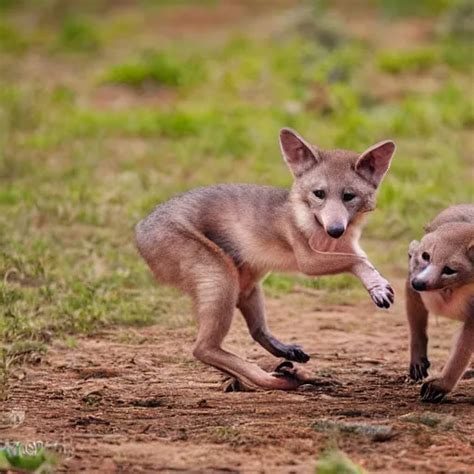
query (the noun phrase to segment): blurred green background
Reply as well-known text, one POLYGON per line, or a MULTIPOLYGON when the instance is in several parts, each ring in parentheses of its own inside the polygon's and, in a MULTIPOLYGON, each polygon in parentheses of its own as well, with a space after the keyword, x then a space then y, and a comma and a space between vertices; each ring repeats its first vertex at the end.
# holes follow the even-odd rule
MULTIPOLYGON (((404 276, 407 243, 422 232, 422 225, 448 204, 473 201, 474 146, 473 71, 474 2, 467 0, 399 0, 269 1, 233 0, 222 1, 0 0, 0 333, 8 354, 21 354, 44 346, 55 336, 74 346, 73 334, 95 331, 106 323, 192 325, 182 299, 168 289, 156 287, 133 245, 133 225, 158 203, 183 190, 216 182, 249 182, 289 186, 292 180, 282 161, 277 140, 279 128, 290 125, 320 147, 363 150, 380 139, 393 138, 399 148, 380 195, 378 209, 369 217, 364 239, 370 255, 389 276, 404 276)), ((267 291, 276 297, 300 284, 313 287, 331 303, 348 303, 365 294, 358 283, 346 275, 313 281, 299 277, 275 275, 266 280, 267 291)))

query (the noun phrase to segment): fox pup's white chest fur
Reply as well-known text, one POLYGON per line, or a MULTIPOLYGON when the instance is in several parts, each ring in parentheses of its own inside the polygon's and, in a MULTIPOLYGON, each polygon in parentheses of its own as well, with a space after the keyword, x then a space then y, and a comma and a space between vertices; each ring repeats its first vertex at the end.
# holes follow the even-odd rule
POLYGON ((474 284, 470 284, 453 290, 449 289, 421 293, 421 297, 427 310, 435 314, 458 320, 464 321, 467 316, 466 305, 469 300, 469 297, 473 297, 474 293, 474 284))

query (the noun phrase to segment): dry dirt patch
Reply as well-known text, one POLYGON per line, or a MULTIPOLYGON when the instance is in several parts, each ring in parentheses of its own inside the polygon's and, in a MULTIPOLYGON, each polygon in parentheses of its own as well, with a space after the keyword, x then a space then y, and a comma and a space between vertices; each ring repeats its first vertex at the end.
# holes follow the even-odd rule
MULTIPOLYGON (((218 372, 195 361, 191 355, 194 327, 167 329, 156 326, 137 331, 134 337, 125 337, 126 329, 112 331, 95 338, 82 338, 75 350, 53 347, 40 366, 29 367, 25 378, 15 383, 6 410, 24 410, 26 419, 19 427, 1 430, 4 440, 57 442, 67 448, 67 456, 63 457, 62 469, 76 472, 81 469, 90 472, 313 472, 317 454, 324 447, 337 445, 372 472, 473 472, 474 379, 464 380, 447 402, 440 405, 425 405, 418 401, 419 386, 406 382, 407 334, 401 303, 388 313, 374 310, 369 302, 353 307, 334 306, 322 312, 310 295, 295 294, 269 301, 270 324, 275 334, 288 341, 298 341, 312 354, 308 367, 329 383, 305 392, 261 392, 223 393, 220 389, 223 378, 218 372), (389 435, 373 436, 389 429, 389 435)), ((251 341, 238 315, 227 341, 230 348, 263 365, 273 359, 251 341)), ((451 321, 440 320, 431 326, 431 360, 438 369, 447 356, 454 327, 451 321)))

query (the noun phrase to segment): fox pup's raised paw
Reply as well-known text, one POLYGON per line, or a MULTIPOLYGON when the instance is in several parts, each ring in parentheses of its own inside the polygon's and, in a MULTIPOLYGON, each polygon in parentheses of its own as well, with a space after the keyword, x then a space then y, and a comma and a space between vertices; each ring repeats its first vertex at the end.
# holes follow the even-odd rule
POLYGON ((376 286, 372 287, 369 291, 370 296, 374 302, 378 307, 388 309, 394 301, 394 291, 388 281, 382 279, 376 286))
POLYGON ((410 378, 414 381, 418 381, 423 379, 428 376, 428 369, 430 366, 429 360, 425 357, 421 357, 420 361, 414 362, 410 364, 409 373, 410 378))
POLYGON ((444 387, 441 379, 433 379, 426 382, 422 385, 420 394, 422 402, 437 403, 441 402, 450 390, 444 387))

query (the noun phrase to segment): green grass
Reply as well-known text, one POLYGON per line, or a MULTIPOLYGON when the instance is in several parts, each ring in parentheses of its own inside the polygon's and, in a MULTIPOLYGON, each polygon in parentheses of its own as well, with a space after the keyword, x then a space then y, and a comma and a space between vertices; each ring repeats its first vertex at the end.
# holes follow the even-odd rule
POLYGON ((73 52, 94 52, 99 49, 101 42, 100 34, 97 25, 91 20, 86 17, 77 15, 72 15, 65 18, 57 36, 56 45, 58 50, 73 52))
POLYGON ((12 25, 4 21, 0 21, 0 52, 7 52, 17 54, 22 53, 26 50, 28 43, 27 39, 12 25))
POLYGON ((363 474, 367 472, 360 466, 356 464, 342 452, 337 450, 329 450, 322 453, 316 464, 315 474, 363 474))
MULTIPOLYGON (((81 7, 43 0, 43 8, 24 2, 2 8, 0 73, 0 335, 12 357, 19 340, 44 346, 55 336, 63 340, 113 324, 147 324, 190 325, 190 318, 172 319, 182 300, 169 290, 156 286, 133 245, 133 225, 157 204, 186 189, 219 182, 250 182, 288 187, 292 180, 281 158, 277 140, 279 127, 292 126, 322 148, 346 147, 361 151, 380 139, 393 138, 399 147, 392 166, 380 192, 378 209, 369 218, 364 236, 388 252, 370 254, 388 268, 404 266, 407 242, 421 234, 422 225, 440 209, 455 202, 472 202, 474 196, 467 177, 473 169, 471 135, 474 123, 472 87, 472 47, 463 35, 446 30, 438 36, 436 31, 454 11, 445 1, 435 8, 421 2, 430 12, 435 34, 428 47, 416 43, 404 50, 387 50, 372 42, 352 38, 337 19, 324 25, 332 31, 321 30, 321 17, 306 15, 306 30, 287 27, 283 34, 237 32, 231 28, 190 37, 158 37, 162 8, 173 9, 173 4, 145 5, 146 16, 136 8, 125 13, 106 2, 81 2, 81 7), (400 77, 400 93, 392 98, 375 94, 376 85, 400 77), (429 89, 411 87, 421 76, 431 80, 429 89)), ((286 275, 271 275, 264 285, 273 296, 301 287, 320 292, 328 303, 349 303, 367 294, 352 277, 340 276, 314 280, 286 275)), ((213 1, 205 4, 206 11, 214 8, 213 1)))
POLYGON ((378 65, 381 70, 391 73, 396 74, 406 71, 422 72, 432 67, 437 61, 438 50, 434 48, 419 48, 414 50, 402 51, 385 50, 380 52, 377 59, 378 65))
POLYGON ((0 450, 0 469, 7 471, 13 470, 23 472, 47 473, 51 473, 54 471, 53 467, 57 462, 56 457, 48 452, 43 448, 34 449, 37 452, 31 453, 31 447, 16 443, 15 445, 9 446, 0 450))
POLYGON ((154 83, 160 85, 174 87, 191 85, 205 79, 205 72, 202 64, 199 59, 194 57, 183 59, 176 58, 175 55, 152 51, 145 52, 142 58, 133 62, 128 62, 112 66, 104 75, 103 82, 108 83, 123 84, 133 86, 142 86, 148 83, 154 83))
POLYGON ((456 6, 457 0, 419 0, 415 1, 407 0, 376 0, 376 4, 384 14, 390 17, 402 17, 415 15, 416 16, 436 16, 456 6))

